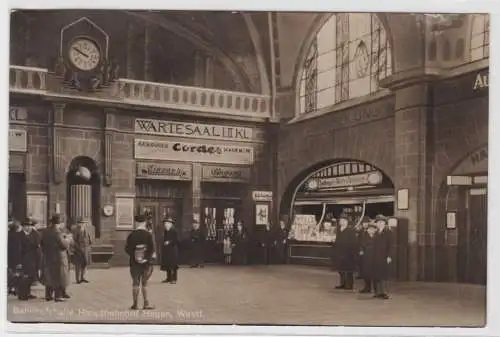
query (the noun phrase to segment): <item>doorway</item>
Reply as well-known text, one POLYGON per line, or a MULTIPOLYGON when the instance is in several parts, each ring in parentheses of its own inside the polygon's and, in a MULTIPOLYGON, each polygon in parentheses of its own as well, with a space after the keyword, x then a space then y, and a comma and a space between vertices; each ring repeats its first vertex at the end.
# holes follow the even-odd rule
POLYGON ((224 262, 223 255, 223 241, 226 233, 232 233, 236 225, 237 221, 241 219, 242 211, 242 204, 241 200, 229 199, 206 199, 202 201, 202 210, 201 223, 206 234, 205 261, 215 263, 224 262))
MULTIPOLYGON (((155 251, 157 256, 156 263, 161 265, 161 248, 163 245, 163 235, 164 231, 163 220, 167 217, 171 217, 176 225, 179 223, 179 217, 182 213, 181 208, 181 203, 174 200, 138 200, 139 211, 144 213, 147 217, 148 223, 150 224, 153 231, 153 235, 155 247, 155 251)), ((177 226, 178 232, 180 228, 177 226)))
POLYGON ((475 188, 469 190, 467 196, 467 214, 466 249, 467 253, 466 264, 466 283, 482 284, 485 285, 487 278, 487 187, 475 188))
POLYGON ((8 215, 21 222, 26 218, 26 186, 25 175, 22 173, 9 173, 8 192, 8 215))

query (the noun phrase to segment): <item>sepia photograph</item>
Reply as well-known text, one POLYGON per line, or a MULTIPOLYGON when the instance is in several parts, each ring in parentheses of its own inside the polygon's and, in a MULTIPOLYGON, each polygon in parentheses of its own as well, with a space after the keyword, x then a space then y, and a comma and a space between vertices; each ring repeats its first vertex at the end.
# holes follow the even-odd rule
POLYGON ((7 320, 14 324, 39 323, 185 325, 356 326, 369 327, 484 327, 487 323, 487 266, 490 15, 486 13, 328 12, 86 9, 14 9, 10 11, 8 207, 7 266, 7 320))

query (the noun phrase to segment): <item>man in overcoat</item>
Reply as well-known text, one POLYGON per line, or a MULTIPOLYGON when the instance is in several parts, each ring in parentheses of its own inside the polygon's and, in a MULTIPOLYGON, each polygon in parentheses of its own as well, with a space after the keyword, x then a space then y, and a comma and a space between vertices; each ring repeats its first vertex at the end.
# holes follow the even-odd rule
POLYGON ((20 254, 21 274, 21 278, 17 293, 19 300, 23 301, 36 298, 31 293, 31 286, 38 278, 38 269, 39 245, 37 237, 33 232, 34 222, 28 217, 22 224, 23 229, 20 238, 20 254))
POLYGON ((178 277, 178 244, 179 242, 178 233, 174 225, 172 218, 166 218, 163 222, 165 227, 162 250, 161 265, 161 270, 166 271, 166 279, 161 282, 167 283, 176 284, 178 277))
POLYGON ((247 263, 248 235, 243 227, 243 223, 240 219, 237 223, 237 227, 232 236, 233 249, 233 253, 234 258, 233 260, 234 264, 241 265, 246 265, 247 263))
POLYGON ((377 232, 374 238, 374 253, 372 265, 373 271, 372 277, 373 281, 375 294, 374 297, 382 299, 387 299, 389 298, 386 291, 386 282, 389 277, 390 269, 390 265, 392 262, 391 251, 393 239, 392 236, 392 231, 388 228, 387 218, 383 215, 377 215, 375 221, 377 228, 377 232))
POLYGON ((264 263, 267 264, 271 264, 273 261, 273 251, 275 250, 276 240, 276 233, 271 225, 272 224, 268 222, 262 235, 261 245, 264 251, 264 263))
POLYGON ((282 219, 280 222, 280 227, 278 230, 276 237, 276 243, 275 247, 276 253, 276 261, 281 264, 286 263, 287 250, 288 236, 288 231, 285 223, 282 219))
POLYGON ((199 221, 197 219, 193 219, 193 223, 192 228, 190 233, 191 253, 191 268, 196 268, 198 267, 203 268, 204 259, 203 258, 204 249, 205 237, 204 233, 200 227, 199 221))
POLYGON ((66 288, 69 282, 69 270, 68 249, 72 243, 72 237, 63 232, 64 223, 62 223, 59 214, 54 214, 50 220, 48 228, 43 232, 41 245, 43 254, 43 282, 45 286, 45 295, 47 302, 53 299, 57 302, 63 302, 65 297, 69 298, 66 293, 66 288))
POLYGON ((85 275, 87 267, 91 262, 92 257, 91 254, 92 236, 90 232, 88 222, 81 218, 77 219, 77 226, 74 227, 72 232, 74 243, 73 248, 75 272, 75 276, 77 284, 84 283, 88 283, 89 281, 85 279, 85 275))
MULTIPOLYGON (((367 233, 369 226, 372 221, 371 220, 368 216, 364 216, 361 220, 358 226, 355 228, 357 236, 358 244, 358 249, 361 249, 361 246, 363 238, 367 233)), ((358 279, 363 279, 363 270, 362 272, 363 264, 363 256, 359 254, 357 262, 358 279)), ((366 289, 367 285, 365 283, 365 288, 363 289, 366 289)), ((371 284, 367 286, 371 287, 371 284)))
POLYGON ((21 252, 20 249, 20 245, 23 233, 22 231, 22 227, 19 222, 12 218, 13 219, 9 219, 8 226, 9 226, 8 233, 8 295, 17 295, 17 287, 19 282, 19 278, 22 265, 21 266, 20 256, 21 252))
POLYGON ((353 274, 356 268, 356 262, 359 249, 358 248, 358 243, 356 233, 348 217, 342 214, 339 218, 335 246, 334 244, 336 265, 340 278, 340 284, 336 288, 338 289, 353 290, 354 276, 353 274))

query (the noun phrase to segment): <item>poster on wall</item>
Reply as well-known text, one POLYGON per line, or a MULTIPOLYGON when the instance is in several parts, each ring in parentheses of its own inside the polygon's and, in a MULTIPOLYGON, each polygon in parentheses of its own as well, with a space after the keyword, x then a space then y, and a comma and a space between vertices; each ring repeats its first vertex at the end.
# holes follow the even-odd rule
POLYGON ((256 225, 267 225, 269 222, 269 206, 266 204, 257 204, 256 207, 256 225))
POLYGON ((47 224, 48 213, 47 209, 48 205, 48 197, 46 193, 42 192, 27 192, 27 212, 28 216, 37 221, 40 228, 46 228, 47 224))
POLYGON ((135 195, 116 195, 115 198, 116 229, 127 230, 134 230, 134 205, 135 195))
POLYGON ((135 139, 134 146, 134 155, 136 159, 163 160, 168 160, 184 162, 197 162, 216 163, 239 164, 252 164, 254 160, 254 148, 245 146, 218 144, 203 142, 189 142, 173 140, 171 141, 161 141, 142 139, 135 139))

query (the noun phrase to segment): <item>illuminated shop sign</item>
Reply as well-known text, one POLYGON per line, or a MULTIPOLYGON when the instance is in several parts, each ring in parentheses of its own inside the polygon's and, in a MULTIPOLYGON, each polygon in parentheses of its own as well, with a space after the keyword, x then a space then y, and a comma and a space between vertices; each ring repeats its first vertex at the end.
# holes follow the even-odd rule
POLYGON ((210 139, 240 141, 248 141, 252 139, 252 128, 243 127, 194 123, 167 121, 148 119, 135 119, 135 132, 137 133, 157 135, 167 136, 184 137, 210 139))
POLYGON ((232 145, 216 144, 201 142, 162 141, 139 139, 135 139, 135 149, 134 154, 136 159, 162 160, 168 160, 186 162, 226 163, 227 164, 252 164, 254 159, 254 149, 250 147, 232 145))

